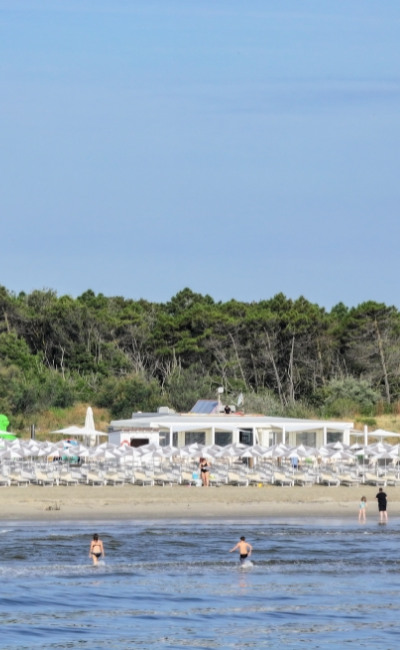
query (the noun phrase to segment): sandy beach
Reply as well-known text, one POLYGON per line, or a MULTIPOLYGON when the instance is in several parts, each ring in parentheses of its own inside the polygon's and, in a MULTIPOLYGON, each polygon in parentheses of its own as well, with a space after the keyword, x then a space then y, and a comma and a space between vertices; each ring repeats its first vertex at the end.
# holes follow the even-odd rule
MULTIPOLYGON (((113 486, 99 487, 80 485, 68 487, 46 487, 36 486, 4 488, 0 490, 0 520, 5 521, 111 520, 158 519, 162 518, 193 519, 256 517, 276 518, 287 517, 299 517, 303 518, 324 517, 357 518, 360 498, 365 494, 368 505, 367 517, 377 517, 376 486, 366 486, 353 488, 320 486, 283 488, 277 486, 261 487, 235 487, 201 488, 177 486, 171 487, 113 486)), ((400 488, 389 487, 384 489, 388 495, 388 517, 400 515, 400 488)))

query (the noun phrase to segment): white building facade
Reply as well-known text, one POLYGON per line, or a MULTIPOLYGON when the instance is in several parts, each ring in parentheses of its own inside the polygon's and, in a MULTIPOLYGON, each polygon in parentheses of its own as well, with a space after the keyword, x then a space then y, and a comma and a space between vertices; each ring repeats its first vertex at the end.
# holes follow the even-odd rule
POLYGON ((352 422, 321 421, 254 415, 216 413, 206 414, 196 413, 178 414, 163 406, 157 413, 133 413, 131 419, 111 421, 109 428, 109 442, 119 445, 126 444, 136 447, 153 442, 162 446, 171 445, 179 448, 194 443, 224 446, 234 443, 252 445, 259 444, 266 447, 281 443, 293 446, 301 445, 317 447, 330 443, 340 442, 350 444, 350 436, 354 426, 352 422))

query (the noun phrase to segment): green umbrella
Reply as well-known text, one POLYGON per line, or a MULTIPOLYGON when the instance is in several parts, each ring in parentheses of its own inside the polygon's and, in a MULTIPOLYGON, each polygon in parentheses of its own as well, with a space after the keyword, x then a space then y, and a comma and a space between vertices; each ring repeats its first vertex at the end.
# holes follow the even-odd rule
POLYGON ((11 433, 3 432, 0 431, 0 438, 3 439, 9 440, 13 440, 17 439, 17 437, 11 433))
POLYGON ((3 414, 0 414, 0 431, 7 431, 7 429, 9 424, 9 420, 7 416, 3 414))

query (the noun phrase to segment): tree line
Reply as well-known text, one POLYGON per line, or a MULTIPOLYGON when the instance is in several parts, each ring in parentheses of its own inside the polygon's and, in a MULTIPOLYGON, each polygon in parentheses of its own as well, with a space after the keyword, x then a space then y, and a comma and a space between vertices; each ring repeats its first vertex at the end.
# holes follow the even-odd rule
POLYGON ((238 394, 243 393, 245 409, 275 415, 304 415, 311 412, 323 416, 340 416, 358 412, 372 415, 377 409, 396 410, 400 399, 400 314, 395 307, 371 301, 350 308, 341 303, 329 311, 301 297, 294 301, 279 293, 271 299, 248 303, 238 301, 216 302, 208 295, 201 295, 186 288, 164 303, 104 296, 89 290, 78 297, 59 296, 52 289, 15 294, 0 286, 0 412, 13 415, 33 413, 54 407, 67 407, 81 401, 110 408, 113 417, 128 417, 133 410, 152 410, 166 404, 180 411, 188 411, 199 398, 215 398, 217 387, 223 386, 227 402, 235 403, 238 394))

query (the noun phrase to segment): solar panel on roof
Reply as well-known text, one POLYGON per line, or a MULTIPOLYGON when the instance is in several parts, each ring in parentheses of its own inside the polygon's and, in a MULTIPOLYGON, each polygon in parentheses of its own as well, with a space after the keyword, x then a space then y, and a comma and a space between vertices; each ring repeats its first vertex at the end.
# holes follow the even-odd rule
POLYGON ((192 413, 205 414, 210 414, 216 412, 218 409, 218 401, 210 400, 198 400, 190 412, 192 413))

